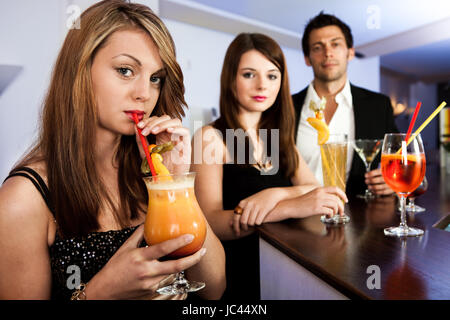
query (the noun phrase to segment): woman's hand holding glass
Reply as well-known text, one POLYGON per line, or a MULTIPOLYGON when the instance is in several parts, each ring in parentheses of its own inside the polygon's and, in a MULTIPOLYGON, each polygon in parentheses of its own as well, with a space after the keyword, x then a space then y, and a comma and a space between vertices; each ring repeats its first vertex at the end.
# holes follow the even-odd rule
POLYGON ((148 247, 138 248, 144 237, 144 227, 142 224, 117 251, 104 267, 91 280, 87 285, 86 292, 87 299, 148 299, 154 297, 161 281, 176 273, 189 268, 198 263, 206 251, 200 250, 194 254, 176 260, 160 261, 156 260, 186 245, 192 241, 193 237, 186 235, 154 245, 148 247))
POLYGON ((319 187, 295 199, 295 205, 301 217, 313 215, 326 215, 331 217, 337 214, 344 216, 344 203, 348 202, 348 199, 345 193, 340 188, 333 186, 330 187, 319 187))
MULTIPOLYGON (((142 119, 138 124, 138 128, 142 129, 142 135, 147 136, 150 134, 156 135, 156 144, 158 145, 173 141, 175 146, 171 151, 164 153, 163 158, 164 158, 163 163, 172 174, 180 174, 188 172, 190 167, 191 153, 190 133, 188 129, 182 126, 181 120, 171 118, 167 115, 166 115, 160 117, 154 116, 142 119)), ((142 159, 146 157, 140 141, 136 129, 136 139, 142 159)))

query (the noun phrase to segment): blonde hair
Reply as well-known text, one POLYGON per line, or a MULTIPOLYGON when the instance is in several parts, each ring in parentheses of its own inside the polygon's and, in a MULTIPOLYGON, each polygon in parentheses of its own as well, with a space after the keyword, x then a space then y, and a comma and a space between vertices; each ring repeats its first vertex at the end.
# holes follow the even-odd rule
POLYGON ((51 194, 51 201, 60 236, 71 237, 99 230, 98 213, 104 201, 112 208, 120 225, 124 228, 131 219, 135 219, 147 203, 147 191, 139 174, 141 161, 134 136, 122 136, 116 155, 119 164, 118 177, 120 200, 119 205, 113 202, 97 173, 94 156, 94 137, 97 120, 97 110, 91 80, 91 68, 96 52, 105 45, 112 34, 117 31, 127 29, 135 29, 142 30, 149 34, 158 49, 165 71, 165 78, 162 84, 159 98, 152 115, 166 115, 179 118, 185 115, 182 107, 186 106, 182 70, 176 61, 174 41, 163 23, 147 6, 119 0, 109 0, 96 3, 83 12, 80 18, 81 27, 68 32, 56 62, 43 108, 40 136, 37 144, 17 167, 41 160, 46 162, 48 186, 51 194))

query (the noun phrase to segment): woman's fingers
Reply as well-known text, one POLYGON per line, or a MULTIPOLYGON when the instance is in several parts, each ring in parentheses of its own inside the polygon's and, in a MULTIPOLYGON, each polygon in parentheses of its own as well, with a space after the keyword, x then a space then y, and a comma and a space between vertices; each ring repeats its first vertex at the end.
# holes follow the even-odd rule
POLYGON ((236 236, 239 237, 240 235, 240 215, 235 214, 233 215, 232 226, 233 230, 236 236))
POLYGON ((321 190, 322 191, 318 190, 318 195, 319 199, 318 199, 321 204, 319 211, 326 211, 326 215, 332 216, 336 214, 344 215, 344 205, 343 201, 348 201, 348 200, 344 192, 340 189, 336 187, 326 187, 321 190))
POLYGON ((190 234, 185 234, 174 239, 168 240, 155 245, 150 245, 149 247, 143 248, 144 252, 144 258, 148 260, 158 259, 165 256, 174 251, 192 242, 194 238, 194 236, 190 234))
POLYGON ((328 193, 334 194, 336 195, 345 202, 347 203, 348 201, 348 199, 344 191, 343 191, 339 188, 334 186, 332 187, 325 187, 324 190, 328 193))
POLYGON ((239 204, 243 209, 243 212, 240 218, 240 222, 244 231, 247 231, 248 229, 248 220, 251 213, 253 209, 253 204, 250 202, 243 205, 239 204))
POLYGON ((133 233, 122 245, 117 251, 117 253, 128 249, 138 248, 140 244, 144 238, 144 226, 142 223, 133 233))
POLYGON ((329 217, 330 217, 334 216, 334 212, 333 209, 332 209, 328 207, 324 207, 320 210, 322 211, 318 214, 324 214, 328 216, 329 217))
POLYGON ((191 255, 175 260, 171 260, 157 263, 156 269, 159 274, 163 274, 167 275, 179 272, 186 270, 195 265, 199 262, 206 252, 206 248, 203 248, 191 255))
MULTIPOLYGON (((335 215, 335 214, 339 213, 339 204, 340 200, 335 196, 331 195, 328 195, 327 199, 324 199, 323 202, 323 208, 331 210, 331 215, 335 215)), ((329 212, 328 210, 325 211, 329 212)))
POLYGON ((265 218, 269 212, 269 211, 265 212, 261 212, 258 214, 254 223, 259 226, 260 225, 262 224, 265 218))
POLYGON ((138 127, 142 129, 142 134, 145 136, 151 133, 155 135, 168 129, 168 128, 181 126, 181 121, 178 119, 173 119, 166 115, 165 115, 161 117, 153 117, 146 119, 145 119, 138 123, 138 127))
POLYGON ((247 224, 250 226, 254 226, 255 224, 256 219, 260 213, 261 212, 261 208, 255 207, 254 208, 251 212, 249 216, 247 224))

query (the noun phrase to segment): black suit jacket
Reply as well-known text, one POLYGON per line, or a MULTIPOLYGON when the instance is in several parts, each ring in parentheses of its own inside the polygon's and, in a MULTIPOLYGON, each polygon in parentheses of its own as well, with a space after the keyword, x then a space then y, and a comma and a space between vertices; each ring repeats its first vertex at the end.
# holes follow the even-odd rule
MULTIPOLYGON (((385 133, 396 133, 398 130, 394 120, 392 106, 390 100, 387 96, 358 87, 351 85, 351 90, 353 105, 355 124, 355 139, 383 139, 385 133)), ((355 195, 364 193, 366 186, 364 180, 365 167, 358 155, 354 151, 353 159, 346 189, 347 194, 355 195)), ((296 114, 296 124, 295 139, 297 135, 301 112, 307 92, 307 87, 305 89, 292 96, 296 114)), ((372 169, 376 168, 380 160, 380 155, 378 155, 371 167, 372 169)))

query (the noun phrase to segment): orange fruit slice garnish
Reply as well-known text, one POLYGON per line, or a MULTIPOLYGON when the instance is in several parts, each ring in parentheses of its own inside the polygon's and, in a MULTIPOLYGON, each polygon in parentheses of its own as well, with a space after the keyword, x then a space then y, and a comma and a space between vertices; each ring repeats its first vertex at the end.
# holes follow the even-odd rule
POLYGON ((317 130, 318 134, 318 144, 320 145, 326 143, 329 137, 329 129, 326 123, 322 120, 321 120, 311 117, 306 119, 311 126, 317 130))

